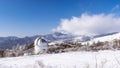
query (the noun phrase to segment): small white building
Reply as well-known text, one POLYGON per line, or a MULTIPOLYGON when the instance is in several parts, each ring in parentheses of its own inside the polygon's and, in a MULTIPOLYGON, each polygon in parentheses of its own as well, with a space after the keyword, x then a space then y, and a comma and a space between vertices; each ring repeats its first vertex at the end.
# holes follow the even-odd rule
POLYGON ((35 54, 37 54, 46 53, 48 50, 48 44, 46 40, 45 41, 44 37, 38 37, 34 42, 34 50, 35 54))

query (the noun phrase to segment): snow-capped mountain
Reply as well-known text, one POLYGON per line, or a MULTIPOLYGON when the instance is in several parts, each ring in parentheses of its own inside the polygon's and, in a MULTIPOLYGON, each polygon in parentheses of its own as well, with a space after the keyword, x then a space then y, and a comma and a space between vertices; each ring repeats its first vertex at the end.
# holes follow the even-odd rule
POLYGON ((5 37, 0 37, 0 49, 10 49, 14 46, 20 45, 29 44, 33 43, 36 38, 40 36, 43 36, 50 42, 61 40, 65 41, 66 39, 67 41, 72 39, 72 38, 75 36, 71 34, 67 34, 59 32, 54 32, 54 33, 43 35, 36 35, 31 37, 27 37, 21 38, 13 36, 5 37))
MULTIPOLYGON (((114 40, 115 39, 120 39, 120 33, 119 32, 115 32, 103 34, 92 36, 78 35, 69 34, 68 32, 68 34, 58 33, 59 32, 51 34, 49 35, 51 36, 46 38, 50 39, 50 37, 54 38, 55 39, 51 41, 53 42, 49 44, 51 45, 59 43, 72 42, 89 42, 87 41, 92 42, 90 41, 94 42, 101 41, 101 42, 114 40)), ((48 36, 47 34, 46 36, 48 36)))
POLYGON ((75 40, 81 41, 85 41, 90 40, 90 37, 89 36, 81 35, 76 35, 69 33, 57 32, 55 32, 51 34, 44 35, 45 38, 51 41, 60 41, 61 40, 66 42, 71 41, 77 41, 75 40))
POLYGON ((44 35, 45 38, 51 41, 53 41, 63 39, 68 39, 69 37, 69 39, 74 37, 75 36, 69 33, 68 34, 59 32, 55 32, 50 34, 44 35))
POLYGON ((92 36, 78 35, 74 35, 70 33, 64 32, 54 32, 54 33, 43 35, 38 35, 30 37, 19 38, 17 37, 12 36, 10 37, 0 37, 0 49, 4 49, 11 48, 14 46, 19 45, 17 44, 21 45, 28 44, 34 43, 33 42, 36 38, 40 36, 44 36, 46 40, 47 39, 50 43, 50 45, 51 45, 59 43, 72 42, 79 42, 94 41, 107 41, 115 39, 119 39, 120 37, 120 33, 119 32, 115 32, 111 33, 103 34, 92 36))

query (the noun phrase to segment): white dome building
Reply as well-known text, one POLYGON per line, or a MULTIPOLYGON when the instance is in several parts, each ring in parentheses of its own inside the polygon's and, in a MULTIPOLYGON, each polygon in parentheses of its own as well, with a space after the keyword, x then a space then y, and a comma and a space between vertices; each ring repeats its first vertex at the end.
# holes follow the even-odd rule
POLYGON ((35 54, 37 54, 46 53, 48 50, 48 44, 46 40, 42 37, 38 37, 34 42, 34 50, 35 54))

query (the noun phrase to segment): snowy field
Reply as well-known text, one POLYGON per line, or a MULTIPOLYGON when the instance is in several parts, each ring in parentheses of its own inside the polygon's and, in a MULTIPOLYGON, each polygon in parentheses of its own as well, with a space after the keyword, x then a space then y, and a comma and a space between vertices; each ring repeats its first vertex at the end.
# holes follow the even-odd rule
POLYGON ((0 68, 120 68, 120 51, 100 51, 98 52, 68 52, 66 53, 52 54, 37 55, 29 56, 18 57, 10 58, 1 58, 0 61, 0 68))

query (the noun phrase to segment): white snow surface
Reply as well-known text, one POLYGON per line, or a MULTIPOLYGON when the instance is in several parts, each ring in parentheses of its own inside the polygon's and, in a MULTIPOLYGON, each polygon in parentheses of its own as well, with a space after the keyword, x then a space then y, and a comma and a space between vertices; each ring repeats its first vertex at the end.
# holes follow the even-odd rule
POLYGON ((105 36, 97 38, 95 38, 91 41, 96 41, 94 42, 101 41, 101 42, 104 41, 102 42, 106 41, 110 41, 116 39, 120 39, 120 33, 116 33, 116 34, 105 36))
POLYGON ((107 51, 91 52, 67 52, 65 53, 51 54, 36 55, 30 56, 17 57, 5 58, 1 58, 0 61, 0 68, 120 68, 120 51, 116 50, 118 51, 105 50, 107 51))
POLYGON ((118 39, 120 40, 120 33, 116 33, 116 34, 104 36, 102 37, 94 38, 89 41, 81 42, 83 45, 89 43, 89 44, 93 44, 93 42, 98 42, 98 41, 102 42, 109 41, 109 42, 115 39, 119 40, 118 39))

